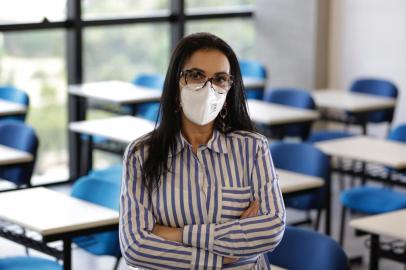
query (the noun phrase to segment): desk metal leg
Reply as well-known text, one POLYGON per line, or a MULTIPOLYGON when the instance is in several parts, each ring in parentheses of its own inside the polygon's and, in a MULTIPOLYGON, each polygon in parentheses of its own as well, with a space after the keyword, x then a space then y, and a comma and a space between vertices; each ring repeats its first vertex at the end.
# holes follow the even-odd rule
POLYGON ((93 168, 93 143, 93 136, 90 136, 89 134, 88 139, 86 142, 82 142, 82 151, 83 149, 82 156, 82 165, 81 169, 80 176, 87 175, 89 171, 93 168))
MULTIPOLYGON (((80 174, 80 170, 81 158, 80 151, 81 147, 80 142, 80 135, 72 132, 68 132, 69 142, 69 163, 70 179, 77 179, 80 174)), ((85 119, 86 111, 86 101, 83 99, 74 95, 69 95, 68 99, 69 107, 68 114, 69 122, 80 121, 85 119)))
POLYGON ((379 247, 380 249, 379 242, 379 236, 377 235, 371 235, 370 257, 370 259, 369 270, 378 270, 379 256, 379 247))
POLYGON ((71 270, 72 268, 71 251, 71 239, 69 238, 67 238, 63 240, 63 257, 64 255, 63 264, 63 270, 71 270))
POLYGON ((325 214, 325 231, 326 235, 330 235, 331 233, 331 192, 332 194, 331 190, 332 188, 331 173, 328 177, 326 184, 325 199, 325 209, 326 207, 325 214))

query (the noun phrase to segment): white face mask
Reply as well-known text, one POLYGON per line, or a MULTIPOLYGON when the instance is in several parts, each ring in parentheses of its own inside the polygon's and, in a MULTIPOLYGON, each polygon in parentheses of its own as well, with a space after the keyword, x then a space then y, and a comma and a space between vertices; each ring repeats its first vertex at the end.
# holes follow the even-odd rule
POLYGON ((221 110, 226 99, 227 94, 220 94, 215 91, 212 87, 217 87, 216 85, 212 86, 207 81, 206 86, 198 90, 192 85, 187 85, 182 88, 181 93, 181 106, 184 113, 187 118, 194 123, 198 125, 204 125, 214 120, 217 116, 221 110))

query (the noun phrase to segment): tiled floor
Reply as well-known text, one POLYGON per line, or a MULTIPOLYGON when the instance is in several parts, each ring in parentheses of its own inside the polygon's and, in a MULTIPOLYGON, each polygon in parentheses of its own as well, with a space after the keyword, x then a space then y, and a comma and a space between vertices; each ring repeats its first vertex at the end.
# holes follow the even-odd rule
MULTIPOLYGON (((116 259, 109 257, 97 257, 89 254, 81 250, 77 249, 73 253, 73 270, 84 270, 88 269, 97 270, 112 270, 116 259)), ((350 228, 347 229, 345 248, 347 254, 351 257, 357 255, 363 255, 364 260, 363 264, 352 265, 351 269, 356 270, 364 270, 368 269, 368 254, 367 250, 364 246, 364 241, 367 237, 356 238, 350 228)), ((20 255, 25 255, 25 251, 23 247, 1 238, 0 239, 0 257, 20 255)), ((338 180, 335 176, 333 180, 335 184, 334 187, 333 209, 332 213, 333 219, 332 227, 333 231, 333 236, 336 240, 338 235, 339 212, 340 206, 338 203, 338 180)), ((381 270, 406 270, 404 265, 387 260, 381 260, 379 265, 381 270)), ((288 211, 288 221, 292 221, 301 217, 301 214, 294 211, 288 211)), ((69 192, 69 187, 62 187, 52 188, 64 192, 69 192)), ((120 270, 128 269, 122 259, 119 266, 120 270)), ((31 253, 40 256, 44 256, 32 250, 31 253)), ((321 224, 321 228, 323 228, 323 224, 321 224)))

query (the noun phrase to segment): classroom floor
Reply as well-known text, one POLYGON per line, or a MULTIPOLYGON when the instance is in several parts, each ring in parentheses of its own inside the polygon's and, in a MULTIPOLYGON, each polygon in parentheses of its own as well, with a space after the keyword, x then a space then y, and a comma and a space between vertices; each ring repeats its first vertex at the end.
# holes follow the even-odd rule
MULTIPOLYGON (((112 270, 116 259, 109 257, 97 257, 89 254, 81 250, 77 249, 73 251, 73 269, 112 270)), ((345 250, 348 256, 351 257, 358 255, 363 255, 363 264, 353 264, 351 267, 352 270, 368 270, 368 252, 364 245, 365 237, 355 237, 352 230, 347 227, 347 231, 345 243, 345 250)), ((333 190, 333 209, 332 213, 333 219, 332 223, 333 237, 337 240, 340 208, 338 201, 338 196, 339 192, 338 181, 339 180, 337 176, 333 176, 334 185, 333 190)), ((0 257, 21 255, 25 255, 25 249, 21 246, 0 237, 0 257)), ((404 270, 405 266, 401 264, 388 260, 381 259, 379 265, 381 270, 404 270)), ((288 222, 291 221, 300 219, 303 215, 302 214, 289 209, 287 216, 288 222)), ((55 190, 69 193, 69 186, 61 186, 52 188, 55 190)), ((128 269, 122 259, 119 266, 120 270, 128 269)), ((44 255, 34 251, 30 251, 31 254, 40 256, 44 255)), ((323 221, 321 224, 321 228, 323 228, 323 221)))

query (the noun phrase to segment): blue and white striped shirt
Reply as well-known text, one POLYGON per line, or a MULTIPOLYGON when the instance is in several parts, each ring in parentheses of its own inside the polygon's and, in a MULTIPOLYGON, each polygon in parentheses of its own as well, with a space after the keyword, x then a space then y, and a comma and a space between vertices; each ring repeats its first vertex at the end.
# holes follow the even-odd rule
POLYGON ((267 138, 254 132, 236 131, 226 135, 214 129, 212 137, 206 145, 199 146, 196 155, 192 151, 192 147, 179 131, 175 146, 170 153, 168 159, 169 171, 162 176, 158 190, 154 192, 149 200, 146 188, 141 181, 142 168, 148 154, 147 146, 134 150, 137 140, 128 146, 124 155, 124 165, 120 212, 120 224, 119 228, 121 249, 126 262, 130 266, 151 269, 270 269, 265 253, 272 251, 281 240, 285 226, 285 208, 270 153, 267 138), (183 243, 167 240, 151 233, 155 223, 172 227, 183 227, 183 243), (240 219, 240 215, 255 198, 259 199, 260 206, 258 216, 240 219), (238 261, 223 266, 223 257, 239 257, 238 261))

